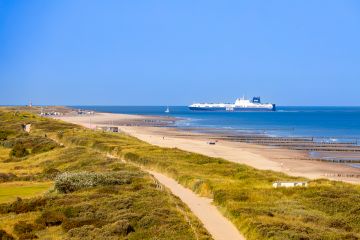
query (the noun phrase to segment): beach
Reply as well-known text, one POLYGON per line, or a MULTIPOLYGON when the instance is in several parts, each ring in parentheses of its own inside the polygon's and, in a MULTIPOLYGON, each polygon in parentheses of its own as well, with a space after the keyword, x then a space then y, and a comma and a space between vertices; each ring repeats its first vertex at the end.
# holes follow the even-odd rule
MULTIPOLYGON (((107 166, 118 174, 129 174, 129 170, 147 173, 149 186, 155 194, 168 194, 170 201, 175 195, 180 202, 174 201, 173 209, 180 213, 189 233, 194 235, 194 239, 201 239, 199 235, 208 234, 215 240, 238 239, 253 239, 255 232, 256 239, 264 239, 261 234, 272 231, 280 223, 298 235, 303 237, 304 231, 296 232, 299 225, 308 224, 306 219, 310 216, 321 220, 314 222, 312 226, 316 231, 306 233, 309 239, 314 239, 318 236, 332 236, 328 239, 344 239, 349 233, 349 228, 341 227, 341 233, 329 231, 327 219, 337 217, 342 210, 341 220, 357 218, 352 199, 359 198, 357 185, 344 182, 358 183, 359 169, 350 167, 345 163, 333 163, 320 160, 310 160, 308 152, 264 144, 256 144, 242 141, 242 139, 264 142, 269 141, 290 144, 292 148, 297 145, 322 146, 331 151, 345 147, 338 143, 319 143, 298 138, 280 138, 271 136, 239 133, 231 135, 232 130, 208 129, 203 128, 199 131, 177 125, 182 119, 166 116, 103 113, 85 110, 62 110, 56 114, 50 112, 43 118, 33 116, 28 112, 21 115, 10 112, 2 116, 5 120, 10 117, 22 122, 24 118, 32 119, 31 127, 28 133, 30 137, 48 141, 60 146, 44 156, 44 160, 52 164, 61 161, 67 164, 71 161, 75 173, 89 169, 92 173, 101 174, 98 169, 107 166), (278 183, 298 185, 292 189, 279 189, 278 183), (73 157, 82 161, 73 162, 73 157), (268 225, 262 225, 265 218, 268 225), (337 180, 333 181, 318 178, 325 178, 337 180), (207 230, 198 231, 199 227, 207 230), (257 226, 263 226, 259 231, 257 226)), ((154 199, 145 200, 149 192, 137 184, 135 188, 125 187, 139 195, 134 199, 155 205, 154 199)), ((288 239, 288 232, 281 228, 275 233, 282 239, 288 239)), ((117 195, 123 192, 105 186, 107 194, 117 195)), ((39 165, 32 162, 39 159, 35 154, 28 159, 34 167, 39 165)), ((10 166, 10 170, 18 173, 18 167, 10 166)), ((32 113, 39 114, 39 109, 34 108, 32 113)), ((167 212, 163 216, 170 217, 167 212)), ((140 210, 149 209, 145 207, 140 210)))
POLYGON ((94 129, 100 126, 117 126, 121 131, 154 145, 171 148, 176 148, 209 156, 222 158, 234 162, 247 165, 262 170, 270 170, 284 173, 293 176, 305 177, 310 179, 325 178, 333 180, 342 181, 353 183, 360 183, 360 169, 353 168, 345 164, 336 163, 321 161, 310 160, 307 152, 303 151, 291 150, 279 147, 270 147, 262 145, 224 140, 216 140, 216 144, 208 144, 210 140, 217 136, 207 133, 197 133, 167 126, 177 120, 171 117, 134 115, 128 114, 98 113, 81 115, 75 114, 66 114, 62 116, 56 116, 55 118, 94 129))

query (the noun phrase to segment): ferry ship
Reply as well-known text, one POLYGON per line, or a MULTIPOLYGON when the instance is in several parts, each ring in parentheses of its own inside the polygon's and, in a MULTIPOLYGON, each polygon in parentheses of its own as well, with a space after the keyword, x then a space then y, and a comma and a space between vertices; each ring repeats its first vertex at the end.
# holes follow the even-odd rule
POLYGON ((235 103, 194 103, 187 107, 191 110, 198 111, 230 111, 228 112, 237 111, 235 112, 242 111, 276 111, 276 105, 271 103, 261 103, 261 101, 260 97, 254 97, 252 98, 254 99, 250 100, 244 98, 240 98, 236 99, 235 103))

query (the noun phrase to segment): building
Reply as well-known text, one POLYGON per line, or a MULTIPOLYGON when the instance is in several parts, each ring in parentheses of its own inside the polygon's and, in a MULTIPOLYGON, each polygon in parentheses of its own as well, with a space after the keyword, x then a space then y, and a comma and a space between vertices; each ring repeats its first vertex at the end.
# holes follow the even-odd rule
POLYGON ((115 133, 119 132, 119 128, 118 127, 110 126, 96 126, 96 129, 99 130, 107 132, 117 132, 115 133))
POLYGON ((53 112, 55 111, 51 112, 43 112, 43 111, 39 114, 42 116, 59 116, 63 114, 59 112, 53 112))
POLYGON ((295 181, 294 182, 290 181, 278 181, 276 182, 275 182, 271 185, 275 188, 282 187, 287 187, 285 188, 292 187, 307 187, 308 185, 308 183, 307 182, 297 181, 299 182, 295 181))

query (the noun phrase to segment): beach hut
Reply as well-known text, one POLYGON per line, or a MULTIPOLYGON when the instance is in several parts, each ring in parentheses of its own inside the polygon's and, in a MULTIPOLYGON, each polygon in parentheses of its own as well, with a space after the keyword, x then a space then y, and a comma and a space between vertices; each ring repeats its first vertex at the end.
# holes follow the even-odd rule
POLYGON ((119 131, 118 127, 108 127, 108 131, 111 132, 119 132, 119 131))
POLYGON ((116 133, 119 132, 119 128, 118 127, 110 126, 96 126, 97 131, 98 130, 101 130, 107 132, 112 132, 116 133))
POLYGON ((287 187, 285 188, 292 187, 307 187, 308 185, 308 183, 307 182, 299 181, 278 181, 276 182, 275 182, 271 185, 275 188, 282 187, 287 187))

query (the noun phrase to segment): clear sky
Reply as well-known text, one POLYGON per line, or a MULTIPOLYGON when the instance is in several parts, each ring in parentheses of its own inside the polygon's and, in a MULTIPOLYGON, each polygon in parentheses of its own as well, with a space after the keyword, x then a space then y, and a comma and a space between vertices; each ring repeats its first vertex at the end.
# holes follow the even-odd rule
POLYGON ((259 95, 265 100, 282 105, 360 105, 360 1, 356 0, 279 0, 217 1, 203 0, 141 1, 127 0, 0 0, 0 105, 13 104, 25 104, 31 100, 34 104, 95 105, 186 105, 196 101, 233 101, 235 97, 259 95))

